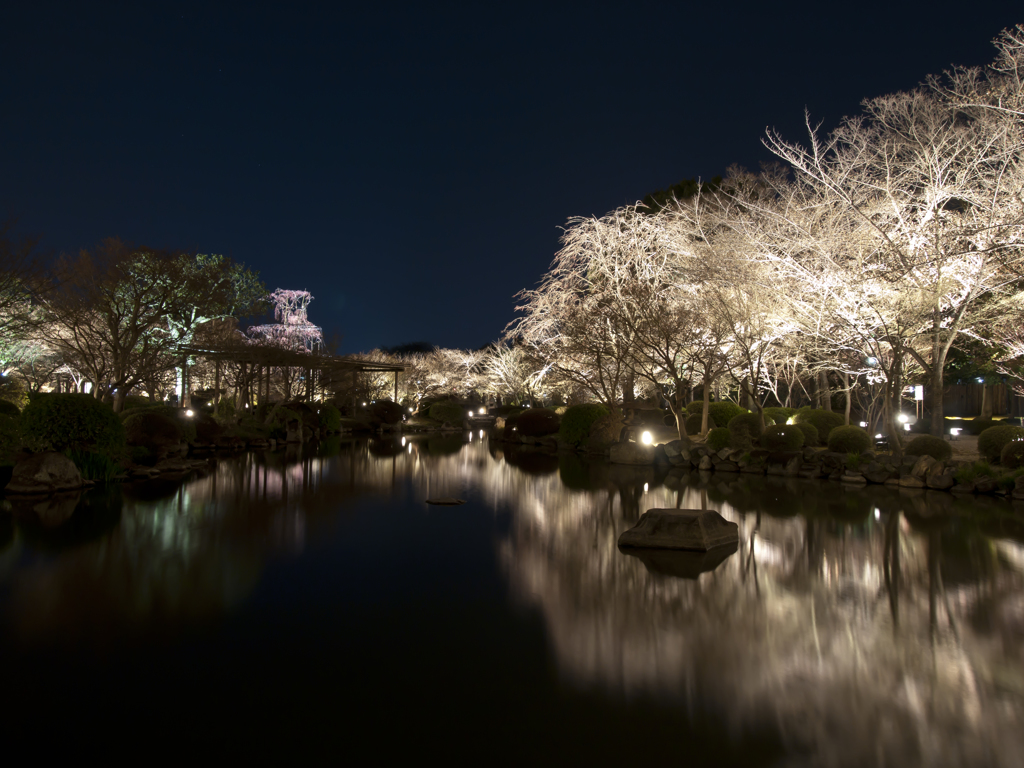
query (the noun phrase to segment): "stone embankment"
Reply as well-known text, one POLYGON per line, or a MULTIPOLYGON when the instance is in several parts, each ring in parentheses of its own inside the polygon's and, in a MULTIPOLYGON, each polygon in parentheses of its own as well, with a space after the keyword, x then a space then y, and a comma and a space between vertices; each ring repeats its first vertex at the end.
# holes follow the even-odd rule
POLYGON ((771 452, 761 449, 745 450, 726 448, 716 452, 703 444, 684 448, 678 440, 655 447, 655 459, 661 458, 674 466, 725 473, 740 473, 834 480, 850 485, 880 484, 897 487, 942 490, 960 494, 992 494, 1024 499, 1024 477, 1017 478, 1014 488, 1001 487, 996 478, 984 475, 958 481, 956 475, 961 468, 973 466, 973 462, 968 460, 939 461, 929 456, 904 456, 899 462, 891 455, 868 451, 856 456, 812 448, 788 452, 771 452))

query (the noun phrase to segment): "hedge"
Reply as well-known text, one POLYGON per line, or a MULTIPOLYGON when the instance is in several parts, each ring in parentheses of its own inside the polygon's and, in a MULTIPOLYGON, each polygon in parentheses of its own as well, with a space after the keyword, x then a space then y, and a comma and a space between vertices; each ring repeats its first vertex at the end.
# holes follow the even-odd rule
POLYGON ((838 413, 806 407, 798 410, 794 417, 795 423, 808 423, 813 424, 817 431, 819 440, 827 444, 830 432, 837 427, 844 426, 844 417, 838 413))
POLYGON ((88 394, 74 393, 50 393, 35 397, 25 408, 20 417, 20 424, 24 439, 58 451, 66 451, 70 449, 89 449, 108 454, 118 453, 125 448, 125 432, 121 421, 111 408, 88 394))
POLYGON ((760 438, 761 446, 770 451, 793 451, 801 449, 805 442, 805 435, 798 425, 777 424, 766 427, 760 438))
POLYGON ((830 430, 827 444, 830 451, 842 453, 861 453, 872 449, 873 443, 871 435, 865 430, 858 426, 837 426, 830 430))
POLYGON ((608 415, 609 411, 605 406, 598 404, 581 404, 568 407, 561 419, 558 434, 562 441, 577 448, 582 447, 589 435, 592 425, 603 416, 608 415))
POLYGON ((910 441, 904 449, 905 454, 913 456, 922 456, 927 455, 939 461, 944 461, 949 460, 952 456, 952 450, 950 445, 943 439, 935 436, 927 435, 919 435, 910 441))
POLYGON ((1007 426, 993 426, 986 429, 978 436, 978 451, 990 462, 999 461, 1003 449, 1006 444, 1014 440, 1024 439, 1024 428, 1006 425, 1007 426))

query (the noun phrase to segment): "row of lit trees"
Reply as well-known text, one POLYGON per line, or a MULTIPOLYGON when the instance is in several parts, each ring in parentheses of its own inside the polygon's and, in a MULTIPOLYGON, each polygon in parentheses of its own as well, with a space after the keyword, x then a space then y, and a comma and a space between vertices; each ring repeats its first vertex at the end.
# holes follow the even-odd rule
POLYGON ((703 384, 705 400, 714 385, 728 379, 747 405, 758 410, 781 385, 810 380, 871 384, 884 422, 892 433, 902 390, 908 383, 928 382, 934 434, 941 434, 944 370, 952 346, 968 337, 1004 346, 1004 369, 1024 350, 1019 322, 1024 272, 1024 87, 1024 28, 1019 27, 996 40, 997 60, 986 69, 956 69, 911 91, 865 101, 864 111, 825 137, 808 120, 809 142, 801 146, 770 132, 764 143, 786 164, 753 175, 734 169, 721 184, 696 185, 693 195, 657 207, 627 206, 601 217, 570 219, 554 262, 538 288, 520 293, 522 316, 509 327, 509 335, 525 343, 554 377, 611 405, 632 393, 636 377, 670 401, 685 438, 681 406, 690 387, 703 384))
POLYGON ((115 239, 107 240, 96 249, 61 258, 45 269, 30 255, 31 247, 7 237, 2 244, 4 252, 20 255, 2 271, 0 286, 0 368, 7 379, 18 379, 25 388, 37 391, 63 379, 66 387, 110 398, 119 411, 127 394, 137 387, 152 394, 165 388, 168 377, 183 377, 188 368, 188 348, 196 343, 198 334, 231 336, 236 318, 261 309, 268 293, 255 273, 222 256, 133 248, 115 239))

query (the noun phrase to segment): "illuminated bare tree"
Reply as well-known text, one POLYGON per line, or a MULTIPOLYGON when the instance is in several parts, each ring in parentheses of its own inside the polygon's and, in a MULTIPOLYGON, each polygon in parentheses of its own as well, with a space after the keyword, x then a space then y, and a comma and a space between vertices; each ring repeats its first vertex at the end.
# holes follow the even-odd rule
MULTIPOLYGON (((764 142, 814 188, 824 204, 842 208, 858 225, 865 269, 869 269, 876 287, 896 293, 902 337, 891 337, 897 367, 905 354, 913 358, 929 377, 933 433, 942 434, 943 371, 948 351, 958 336, 1012 305, 1016 296, 1013 287, 1024 266, 1021 237, 1024 213, 1019 192, 1024 180, 1024 155, 1019 132, 1003 112, 953 102, 932 90, 922 89, 869 100, 863 116, 848 119, 825 140, 808 121, 809 143, 806 147, 785 141, 773 132, 764 142)), ((999 86, 1009 90, 1020 84, 1003 78, 999 86)))

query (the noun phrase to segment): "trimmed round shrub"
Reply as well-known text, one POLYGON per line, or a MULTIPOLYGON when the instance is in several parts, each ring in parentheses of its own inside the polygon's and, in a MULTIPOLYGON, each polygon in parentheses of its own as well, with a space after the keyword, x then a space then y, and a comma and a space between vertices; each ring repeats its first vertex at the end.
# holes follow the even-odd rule
POLYGON ((763 431, 762 426, 761 419, 758 414, 751 412, 745 412, 739 414, 731 419, 727 425, 730 432, 735 435, 743 434, 747 436, 752 440, 758 439, 763 431))
POLYGON ((580 448, 589 436, 591 427, 597 420, 609 413, 608 409, 600 404, 581 404, 568 407, 562 416, 559 428, 559 435, 563 442, 580 448))
POLYGON ((560 417, 553 410, 546 408, 530 408, 520 414, 517 424, 519 435, 526 436, 539 437, 558 433, 560 425, 560 417))
POLYGON ((904 449, 905 454, 913 456, 922 456, 927 455, 939 461, 948 461, 952 456, 952 448, 946 441, 939 437, 928 435, 919 435, 910 441, 904 449))
POLYGON ((731 432, 726 428, 720 427, 709 430, 706 441, 707 447, 716 452, 730 446, 731 432))
POLYGON ((819 441, 828 443, 830 433, 833 429, 844 425, 844 417, 838 413, 806 407, 798 410, 794 417, 795 424, 808 423, 813 424, 817 431, 819 441))
MULTIPOLYGON (((685 424, 686 431, 688 435, 698 435, 701 431, 702 421, 703 417, 701 412, 697 412, 689 415, 686 419, 685 424)), ((709 430, 716 428, 716 424, 709 414, 708 425, 709 430)))
POLYGON ((817 429, 813 424, 809 422, 793 424, 804 434, 804 445, 809 446, 813 446, 819 444, 819 437, 817 429))
POLYGON ((861 426, 850 426, 839 426, 832 428, 829 433, 827 445, 830 451, 842 453, 861 453, 872 449, 873 443, 871 436, 861 426))
POLYGON ((760 438, 761 446, 770 451, 796 451, 803 447, 805 440, 805 435, 798 425, 777 424, 766 427, 760 438))
POLYGON ((21 412, 16 404, 7 400, 0 400, 0 415, 18 417, 21 412))
POLYGON ((969 435, 980 436, 981 433, 994 426, 999 426, 999 422, 991 419, 983 419, 979 417, 965 422, 964 427, 969 435))
POLYGON ((686 411, 689 413, 701 413, 703 408, 703 400, 696 400, 691 402, 686 405, 686 411))
POLYGON ((714 419, 716 424, 727 425, 736 416, 749 412, 730 401, 716 401, 709 404, 709 416, 714 419))
POLYGON ((1024 440, 1016 439, 1012 439, 1004 445, 1000 454, 1000 464, 1009 469, 1016 469, 1024 467, 1024 440))
POLYGON ((795 415, 797 409, 786 407, 769 407, 763 409, 765 420, 765 425, 768 426, 770 422, 777 425, 785 425, 789 418, 795 415))
POLYGON ((183 436, 183 430, 176 419, 164 413, 157 412, 153 409, 137 409, 128 415, 123 421, 126 441, 129 446, 149 446, 160 443, 176 443, 181 441, 183 436))
POLYGON ((439 422, 451 425, 460 425, 467 417, 467 409, 461 404, 451 400, 437 402, 430 406, 428 413, 429 418, 439 422))
POLYGON ((614 443, 619 441, 624 424, 622 414, 617 412, 610 412, 596 419, 591 426, 589 435, 585 444, 587 450, 591 452, 602 452, 606 450, 614 443))
MULTIPOLYGON (((142 413, 163 415, 173 420, 181 430, 181 438, 189 442, 196 440, 196 425, 194 420, 186 416, 186 409, 168 404, 159 404, 141 409, 134 409, 130 412, 121 414, 121 421, 125 422, 134 415, 142 413)), ((266 417, 266 410, 259 414, 260 421, 266 417)))
POLYGON ((327 402, 321 404, 319 413, 321 425, 327 433, 335 433, 341 431, 341 413, 339 409, 331 403, 327 402))
POLYGON ((978 437, 978 452, 991 463, 999 460, 1003 449, 1006 444, 1014 440, 1024 439, 1024 428, 1006 425, 1007 426, 993 426, 983 431, 978 437))
POLYGON ((111 408, 88 394, 72 393, 51 393, 36 397, 26 407, 19 418, 24 438, 60 451, 76 448, 87 448, 103 453, 117 453, 125 448, 125 432, 121 421, 111 408))

